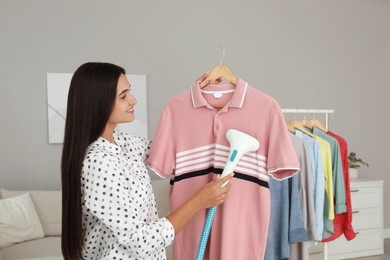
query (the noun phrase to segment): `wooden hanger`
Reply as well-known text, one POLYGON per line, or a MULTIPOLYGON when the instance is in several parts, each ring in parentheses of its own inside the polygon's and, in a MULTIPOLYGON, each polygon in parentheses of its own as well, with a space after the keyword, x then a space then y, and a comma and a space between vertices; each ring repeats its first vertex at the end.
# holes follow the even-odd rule
POLYGON ((310 123, 314 126, 325 132, 329 132, 327 130, 318 119, 314 118, 310 120, 310 123))
POLYGON ((286 123, 287 128, 289 131, 290 132, 294 134, 295 134, 296 130, 291 124, 288 124, 287 120, 286 123))
POLYGON ((313 129, 315 127, 316 127, 321 130, 325 132, 327 132, 326 128, 325 127, 324 128, 322 124, 318 119, 314 118, 310 120, 303 119, 305 120, 302 120, 301 122, 303 125, 304 126, 308 128, 313 129))
POLYGON ((314 138, 316 137, 316 136, 307 130, 306 130, 304 126, 300 121, 296 120, 292 120, 292 121, 287 122, 287 125, 288 129, 296 129, 314 138))
POLYGON ((207 78, 199 84, 200 88, 204 88, 207 84, 212 83, 219 83, 218 79, 222 79, 221 80, 225 79, 232 83, 232 84, 237 85, 238 81, 238 78, 234 75, 230 69, 230 68, 223 64, 215 67, 214 67, 207 78))
POLYGON ((218 47, 223 51, 223 54, 220 61, 220 65, 213 68, 211 71, 209 76, 201 82, 199 84, 200 88, 204 88, 207 84, 212 83, 218 83, 222 80, 225 79, 232 83, 232 84, 237 85, 238 81, 238 78, 232 73, 231 69, 222 63, 223 59, 225 55, 225 51, 222 47, 218 47))
POLYGON ((212 107, 219 109, 224 107, 226 105, 222 104, 216 104, 211 106, 214 106, 212 107))
POLYGON ((314 125, 308 120, 305 118, 303 120, 299 121, 302 125, 304 127, 306 127, 310 129, 313 129, 314 125))

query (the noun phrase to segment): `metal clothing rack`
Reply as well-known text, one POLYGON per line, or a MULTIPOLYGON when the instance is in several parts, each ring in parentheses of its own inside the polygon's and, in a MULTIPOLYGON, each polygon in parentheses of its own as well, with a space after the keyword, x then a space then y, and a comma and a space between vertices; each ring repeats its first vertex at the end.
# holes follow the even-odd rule
MULTIPOLYGON (((331 109, 282 109, 283 114, 284 113, 291 114, 325 114, 325 127, 327 131, 329 128, 329 114, 333 114, 335 110, 331 109)), ((328 260, 328 242, 325 242, 324 245, 324 253, 323 251, 324 256, 323 260, 328 260)))

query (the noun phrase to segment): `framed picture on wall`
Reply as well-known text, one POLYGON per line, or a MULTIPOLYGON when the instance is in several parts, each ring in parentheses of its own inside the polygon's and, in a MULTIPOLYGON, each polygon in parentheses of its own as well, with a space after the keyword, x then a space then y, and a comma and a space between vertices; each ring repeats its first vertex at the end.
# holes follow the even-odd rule
MULTIPOLYGON (((49 144, 60 144, 63 142, 65 123, 68 91, 73 74, 69 73, 47 73, 47 97, 48 119, 48 140, 49 144)), ((147 94, 146 75, 140 75, 128 74, 126 76, 132 86, 131 90, 133 95, 137 98, 137 103, 135 107, 136 113, 135 119, 132 123, 121 124, 117 127, 122 131, 131 134, 143 137, 148 138, 147 103, 147 94)))

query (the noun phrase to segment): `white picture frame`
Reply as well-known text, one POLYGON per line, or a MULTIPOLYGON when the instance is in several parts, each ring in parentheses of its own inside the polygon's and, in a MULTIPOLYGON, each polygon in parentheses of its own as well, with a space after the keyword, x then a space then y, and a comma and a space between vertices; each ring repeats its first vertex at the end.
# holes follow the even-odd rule
MULTIPOLYGON (((74 74, 68 73, 47 73, 47 97, 48 119, 48 144, 59 144, 63 143, 67 103, 67 97, 71 79, 74 74)), ((133 95, 137 98, 137 103, 135 107, 135 119, 132 123, 121 124, 117 126, 121 131, 146 138, 148 138, 147 102, 147 92, 146 75, 136 74, 125 74, 132 86, 131 90, 133 95)))

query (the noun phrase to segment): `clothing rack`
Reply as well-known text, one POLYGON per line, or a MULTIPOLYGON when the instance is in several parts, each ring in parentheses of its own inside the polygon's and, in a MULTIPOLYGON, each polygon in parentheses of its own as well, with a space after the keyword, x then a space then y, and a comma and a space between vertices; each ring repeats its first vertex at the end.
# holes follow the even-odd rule
MULTIPOLYGON (((335 110, 331 109, 282 109, 282 112, 288 114, 325 114, 325 129, 328 130, 329 128, 329 114, 333 114, 335 110)), ((322 259, 327 260, 328 260, 328 242, 325 242, 324 245, 324 253, 323 251, 324 258, 322 259)))
POLYGON ((329 114, 333 114, 335 110, 331 109, 282 109, 283 114, 284 113, 297 114, 325 114, 325 127, 327 131, 329 128, 329 114))

